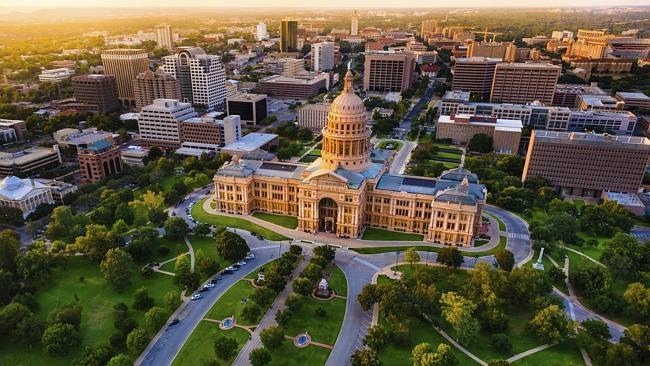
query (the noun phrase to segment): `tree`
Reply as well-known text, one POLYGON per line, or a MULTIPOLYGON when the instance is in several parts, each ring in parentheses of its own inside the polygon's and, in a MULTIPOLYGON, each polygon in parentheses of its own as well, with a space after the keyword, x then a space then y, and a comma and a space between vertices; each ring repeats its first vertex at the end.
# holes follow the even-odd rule
POLYGON ((217 239, 217 250, 220 256, 229 261, 233 262, 242 260, 251 251, 244 239, 237 234, 229 231, 223 231, 217 239))
POLYGON ((214 350, 217 357, 225 361, 231 358, 234 354, 238 347, 238 343, 235 339, 228 337, 220 336, 215 339, 214 344, 214 350))
POLYGON ((105 256, 108 250, 116 246, 117 242, 115 235, 104 226, 95 224, 90 224, 86 226, 86 232, 85 236, 76 237, 75 246, 81 251, 88 254, 89 258, 97 262, 101 261, 105 256))
POLYGON ((643 363, 650 360, 650 350, 647 345, 650 345, 650 327, 646 325, 634 324, 626 329, 623 336, 620 341, 621 343, 631 347, 636 354, 637 358, 643 363))
POLYGON ((438 345, 437 349, 435 349, 428 343, 421 343, 414 347, 412 351, 413 366, 454 366, 458 364, 458 361, 453 353, 452 349, 447 345, 442 343, 438 345))
POLYGON ((133 261, 130 255, 125 251, 119 248, 113 248, 108 250, 104 259, 100 265, 101 272, 103 273, 106 280, 113 288, 119 291, 123 289, 130 284, 130 279, 132 272, 133 261))
POLYGON ((379 358, 377 351, 367 348, 359 349, 354 351, 351 358, 351 362, 352 366, 381 366, 382 364, 379 358))
POLYGON ((575 322, 568 319, 562 309, 557 305, 549 305, 549 306, 539 311, 530 322, 531 329, 540 337, 549 342, 558 341, 562 341, 575 332, 576 325, 575 322))
POLYGON ((615 277, 624 278, 631 278, 635 276, 639 268, 641 257, 641 248, 639 243, 632 237, 618 232, 613 238, 605 242, 603 253, 601 254, 600 261, 607 266, 615 277))
POLYGON ((262 307, 266 307, 273 303, 276 293, 274 290, 266 287, 260 287, 254 291, 250 298, 254 302, 262 307))
POLYGON ((20 321, 17 325, 15 331, 17 338, 26 343, 30 345, 37 344, 41 339, 45 328, 45 324, 38 316, 32 315, 20 321))
POLYGON ((272 358, 270 352, 265 348, 261 347, 252 350, 249 356, 249 360, 252 366, 264 366, 270 363, 272 358))
POLYGON ((85 347, 83 356, 79 359, 77 359, 74 363, 75 366, 89 366, 106 365, 114 354, 113 351, 109 345, 93 345, 85 347))
POLYGON ((462 255, 459 250, 455 247, 445 247, 438 253, 437 260, 438 263, 441 263, 449 267, 457 268, 463 263, 464 259, 462 255))
POLYGON ((265 348, 273 350, 281 346, 284 341, 285 335, 284 331, 281 327, 277 326, 272 326, 261 331, 260 336, 262 343, 265 348))
POLYGON ((497 359, 492 359, 488 361, 488 366, 509 366, 510 364, 507 360, 497 359))
POLYGON ((416 262, 417 264, 420 260, 420 255, 417 253, 416 248, 412 247, 407 249, 404 253, 404 259, 413 267, 416 262))
POLYGON ((593 339, 598 340, 605 341, 609 339, 611 335, 607 323, 600 320, 594 319, 588 319, 581 322, 581 327, 585 332, 588 335, 593 339))
POLYGON ((287 298, 286 297, 285 304, 289 310, 290 310, 294 313, 298 312, 302 307, 304 305, 305 299, 303 295, 292 293, 287 298))
POLYGON ((628 312, 640 320, 645 320, 650 319, 650 288, 646 288, 644 284, 637 282, 628 285, 623 297, 628 305, 628 312))
POLYGON ((293 281, 293 290, 297 293, 306 296, 311 292, 312 288, 312 283, 308 278, 304 277, 299 277, 293 281))
POLYGON ((366 311, 370 310, 374 305, 375 303, 380 301, 381 297, 381 292, 376 284, 369 284, 364 286, 361 292, 358 296, 358 300, 363 310, 366 311))
POLYGON ((172 239, 181 239, 185 237, 189 229, 187 222, 183 219, 179 217, 168 217, 165 222, 164 226, 165 232, 165 237, 172 239))
POLYGON ((332 247, 328 245, 322 245, 315 247, 313 251, 315 256, 319 256, 324 258, 329 262, 331 262, 335 257, 335 249, 332 247))
POLYGON ((527 266, 519 268, 516 268, 511 271, 508 276, 508 294, 510 297, 511 303, 530 304, 535 298, 548 294, 552 289, 552 285, 548 276, 543 271, 539 271, 527 266))
POLYGON ((4 207, 0 207, 0 224, 4 224, 16 226, 21 226, 24 224, 24 220, 22 211, 16 208, 7 206, 2 206, 4 207))
POLYGON ((4 307, 0 312, 0 334, 15 334, 17 328, 20 323, 24 320, 32 316, 33 316, 32 311, 24 305, 19 303, 14 302, 4 307))
POLYGON ((595 264, 588 263, 572 270, 569 275, 569 279, 572 285, 579 291, 590 297, 606 292, 610 288, 612 281, 611 277, 607 269, 595 264))
POLYGON ((80 328, 82 311, 83 309, 81 305, 77 302, 72 302, 65 305, 61 308, 57 310, 54 310, 48 314, 47 321, 48 325, 61 324, 69 324, 73 326, 77 330, 80 328))
POLYGON ((619 343, 617 344, 612 344, 607 347, 606 355, 605 356, 604 365, 611 366, 624 366, 633 365, 637 364, 637 359, 636 355, 634 351, 630 346, 626 344, 619 343))
POLYGON ((262 312, 262 308, 256 302, 252 301, 251 301, 246 304, 242 310, 242 317, 252 323, 255 322, 262 312))
POLYGON ((72 350, 81 345, 81 338, 77 330, 71 325, 58 323, 50 326, 44 331, 41 341, 45 353, 52 356, 65 356, 72 350))
POLYGON ((464 339, 466 343, 470 343, 476 336, 478 332, 478 325, 475 319, 472 318, 472 314, 476 307, 474 303, 460 295, 454 292, 447 292, 442 295, 440 300, 442 307, 442 315, 454 328, 457 332, 460 338, 464 339))
POLYGON ((367 333, 363 340, 363 344, 368 347, 375 350, 381 350, 384 345, 388 342, 388 334, 381 325, 376 325, 369 328, 367 333))
POLYGON ((106 366, 130 366, 134 363, 133 362, 130 358, 130 357, 124 354, 119 354, 111 358, 106 366))
POLYGON ((13 231, 5 230, 0 233, 0 270, 10 273, 16 273, 16 259, 18 255, 20 246, 20 242, 13 231))
POLYGON ((500 268, 506 271, 511 271, 513 267, 515 262, 513 253, 506 249, 502 249, 496 252, 495 256, 496 260, 500 268))
POLYGON ((512 348, 512 344, 510 340, 506 334, 501 333, 497 333, 492 335, 490 339, 490 346, 496 350, 503 353, 510 352, 511 348, 512 348))
POLYGON ((199 223, 194 227, 193 231, 195 235, 202 236, 207 236, 211 233, 211 229, 209 224, 203 223, 199 223))
POLYGON ((164 302, 170 312, 174 310, 179 307, 182 301, 178 293, 174 291, 168 291, 164 296, 164 302))
POLYGON ((154 299, 148 295, 148 291, 144 286, 135 291, 134 296, 133 308, 141 311, 145 311, 149 309, 154 306, 154 299))
POLYGON ((137 355, 144 350, 148 343, 149 343, 149 339, 146 330, 141 328, 134 328, 128 335, 126 341, 126 345, 129 352, 134 355, 137 355))
POLYGON ((165 324, 168 317, 167 312, 163 309, 159 307, 153 307, 147 311, 144 316, 144 327, 150 335, 156 334, 159 329, 165 324))
POLYGON ((493 149, 493 142, 492 137, 485 134, 474 134, 470 139, 468 143, 468 150, 470 151, 482 153, 490 153, 493 149))

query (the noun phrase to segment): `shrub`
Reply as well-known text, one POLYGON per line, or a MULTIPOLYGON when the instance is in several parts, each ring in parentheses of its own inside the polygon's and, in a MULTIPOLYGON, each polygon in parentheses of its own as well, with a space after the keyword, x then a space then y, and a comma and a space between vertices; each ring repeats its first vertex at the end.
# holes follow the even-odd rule
POLYGON ((304 296, 297 294, 293 293, 288 296, 285 302, 286 305, 288 309, 289 309, 294 313, 298 312, 302 307, 305 301, 304 296))
POLYGON ((508 352, 511 350, 512 346, 511 342, 507 335, 502 333, 499 333, 492 335, 490 339, 490 346, 494 349, 500 352, 508 352))
POLYGON ((168 255, 170 252, 170 248, 164 245, 160 245, 157 250, 159 254, 165 256, 163 255, 168 255))
POLYGON ((314 312, 315 312, 315 316, 318 317, 323 318, 327 317, 327 313, 325 309, 321 307, 317 307, 319 308, 316 308, 314 312))
POLYGON ((274 326, 263 330, 260 334, 261 340, 265 348, 271 349, 275 349, 281 346, 284 341, 285 336, 284 331, 278 326, 274 326))
POLYGON ((289 251, 297 256, 298 254, 299 256, 302 252, 302 248, 299 245, 293 244, 291 245, 290 246, 289 251))

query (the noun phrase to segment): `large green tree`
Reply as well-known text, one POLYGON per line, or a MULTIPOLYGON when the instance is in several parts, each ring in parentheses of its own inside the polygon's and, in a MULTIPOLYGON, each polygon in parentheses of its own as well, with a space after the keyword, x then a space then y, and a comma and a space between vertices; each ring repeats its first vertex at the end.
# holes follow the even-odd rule
POLYGON ((220 256, 229 261, 233 262, 241 260, 249 253, 250 249, 244 239, 237 234, 229 231, 222 231, 217 238, 217 250, 220 256))
POLYGON ((133 262, 131 256, 125 251, 119 248, 113 248, 108 250, 104 259, 100 264, 100 268, 107 282, 116 290, 122 290, 130 284, 130 280, 132 273, 133 262))
POLYGON ((576 326, 575 322, 568 319, 564 311, 557 305, 549 305, 549 306, 539 311, 530 322, 531 329, 540 337, 546 341, 550 342, 557 341, 562 341, 571 336, 575 332, 576 326))

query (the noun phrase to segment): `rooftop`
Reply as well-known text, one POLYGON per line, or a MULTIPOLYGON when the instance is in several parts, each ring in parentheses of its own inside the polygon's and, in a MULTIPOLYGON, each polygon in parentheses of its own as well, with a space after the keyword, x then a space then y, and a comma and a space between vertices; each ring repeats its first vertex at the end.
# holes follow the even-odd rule
POLYGON ((13 165, 20 165, 28 163, 44 158, 45 158, 57 153, 53 148, 41 147, 38 147, 30 149, 12 153, 4 152, 0 152, 0 165, 8 166, 13 165))
POLYGON ((248 153, 252 152, 258 149, 279 137, 277 134, 258 133, 254 132, 246 135, 241 138, 237 141, 227 145, 222 150, 230 151, 248 153))
POLYGON ((619 102, 618 100, 611 96, 607 95, 580 95, 579 98, 588 106, 594 108, 610 107, 615 108, 619 102))
POLYGON ((443 102, 445 100, 458 100, 468 102, 470 99, 470 92, 466 92, 458 90, 455 90, 451 91, 446 91, 443 97, 442 98, 443 102))
POLYGON ((13 201, 21 200, 28 195, 35 189, 46 188, 46 185, 35 180, 29 178, 21 179, 17 177, 13 176, 9 176, 0 181, 0 196, 13 201))
POLYGON ((607 143, 633 145, 648 148, 650 149, 650 140, 645 137, 640 137, 592 133, 570 132, 563 132, 540 130, 533 130, 533 132, 535 139, 540 139, 562 141, 570 141, 581 142, 579 141, 594 143, 607 143))
POLYGON ((633 100, 631 99, 638 100, 643 100, 647 101, 650 100, 650 96, 649 98, 646 94, 639 92, 617 92, 615 96, 618 97, 622 98, 623 100, 628 99, 633 100))
POLYGON ((440 116, 438 123, 451 123, 476 125, 485 126, 494 126, 495 129, 501 131, 521 131, 523 125, 521 120, 499 119, 495 117, 480 116, 465 114, 458 114, 449 116, 444 115, 440 116))
POLYGON ((290 84, 302 84, 307 85, 316 84, 328 76, 326 74, 314 73, 306 73, 302 74, 293 76, 281 75, 275 75, 269 76, 260 80, 260 82, 265 83, 290 84))

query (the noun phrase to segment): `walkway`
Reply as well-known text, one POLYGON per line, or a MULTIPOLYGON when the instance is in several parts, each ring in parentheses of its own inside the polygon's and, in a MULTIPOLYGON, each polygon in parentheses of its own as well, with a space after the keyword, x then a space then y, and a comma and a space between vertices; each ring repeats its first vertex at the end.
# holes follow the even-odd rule
POLYGON ((589 260, 598 265, 606 268, 606 266, 602 263, 579 251, 565 246, 564 248, 567 250, 579 255, 589 260))
POLYGON ((443 330, 435 326, 432 327, 451 344, 466 355, 476 362, 483 366, 487 366, 488 364, 463 347, 463 346, 458 343, 443 330))
POLYGON ((193 247, 191 243, 187 237, 184 237, 184 240, 188 248, 188 252, 190 256, 190 270, 193 274, 195 267, 195 255, 193 247))
POLYGON ((510 363, 512 363, 518 360, 528 356, 546 349, 558 344, 557 342, 552 342, 554 343, 550 343, 539 346, 518 354, 511 357, 506 360, 510 363))
POLYGON ((311 258, 311 254, 303 248, 303 256, 292 273, 291 278, 283 290, 276 298, 273 303, 260 322, 245 345, 242 348, 232 365, 236 366, 240 365, 244 366, 250 364, 249 358, 251 351, 262 346, 262 342, 260 336, 261 331, 276 325, 275 315, 277 312, 285 307, 285 300, 293 291, 292 285, 295 280, 308 264, 311 258))

